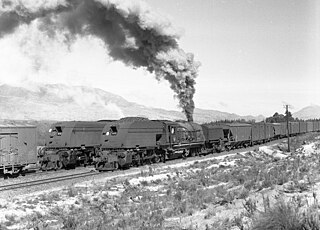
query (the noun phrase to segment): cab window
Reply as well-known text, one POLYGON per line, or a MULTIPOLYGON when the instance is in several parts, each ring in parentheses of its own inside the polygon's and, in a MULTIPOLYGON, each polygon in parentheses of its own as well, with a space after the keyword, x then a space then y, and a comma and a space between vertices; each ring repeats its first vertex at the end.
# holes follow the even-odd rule
POLYGON ((113 135, 117 135, 117 127, 115 126, 111 126, 110 129, 110 134, 113 135))
POLYGON ((62 134, 62 127, 58 126, 55 127, 55 131, 56 131, 58 136, 61 136, 62 134))

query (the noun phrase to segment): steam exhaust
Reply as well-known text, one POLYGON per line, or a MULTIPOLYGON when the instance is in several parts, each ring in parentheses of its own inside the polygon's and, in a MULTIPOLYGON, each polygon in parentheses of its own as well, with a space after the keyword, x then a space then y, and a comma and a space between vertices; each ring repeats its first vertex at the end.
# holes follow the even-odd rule
POLYGON ((44 0, 40 1, 36 0, 32 1, 28 0, 3 0, 0 4, 0 38, 15 31, 20 25, 37 22, 39 29, 50 36, 54 37, 60 34, 64 34, 66 43, 71 43, 79 37, 86 36, 92 36, 97 37, 103 41, 107 49, 109 54, 114 60, 118 60, 133 68, 145 68, 151 73, 155 74, 157 80, 165 79, 169 82, 171 87, 179 101, 179 105, 182 109, 189 121, 193 121, 194 103, 193 98, 195 91, 195 81, 200 63, 195 61, 193 54, 187 53, 179 47, 177 40, 181 37, 173 28, 170 22, 154 12, 143 2, 139 1, 113 0, 44 0))

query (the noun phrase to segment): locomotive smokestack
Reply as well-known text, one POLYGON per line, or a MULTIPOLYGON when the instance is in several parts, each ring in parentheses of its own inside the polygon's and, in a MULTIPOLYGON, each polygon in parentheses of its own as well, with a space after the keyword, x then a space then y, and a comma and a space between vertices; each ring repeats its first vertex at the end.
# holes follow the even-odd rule
POLYGON ((200 64, 194 60, 193 54, 184 52, 179 46, 177 42, 180 36, 173 28, 170 22, 154 12, 143 2, 120 0, 68 0, 36 1, 32 3, 28 0, 23 1, 7 0, 3 0, 0 6, 0 37, 4 36, 9 33, 13 33, 17 27, 23 24, 38 23, 40 30, 54 37, 59 34, 64 34, 68 43, 72 42, 79 36, 94 36, 100 38, 107 47, 109 55, 115 60, 119 60, 132 67, 137 68, 142 67, 155 74, 157 80, 165 79, 169 82, 171 87, 179 101, 179 105, 182 109, 189 121, 193 120, 194 103, 193 98, 195 91, 194 87, 198 69, 200 64))

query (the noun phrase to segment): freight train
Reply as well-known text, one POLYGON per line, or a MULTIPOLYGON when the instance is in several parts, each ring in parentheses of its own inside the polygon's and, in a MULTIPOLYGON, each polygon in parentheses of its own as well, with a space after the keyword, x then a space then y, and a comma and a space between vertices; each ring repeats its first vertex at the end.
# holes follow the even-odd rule
POLYGON ((193 122, 161 120, 150 120, 146 118, 134 117, 130 117, 117 120, 105 120, 93 122, 75 121, 54 123, 46 135, 45 147, 39 149, 36 154, 35 127, 11 127, 7 129, 0 127, 0 170, 4 173, 13 173, 23 170, 24 165, 37 161, 42 170, 73 168, 80 165, 94 164, 97 170, 102 171, 141 165, 145 164, 198 155, 202 155, 250 146, 285 137, 288 129, 290 136, 311 132, 320 132, 320 121, 308 121, 290 122, 288 128, 286 123, 223 123, 198 124, 193 122), (17 160, 11 160, 13 155, 17 160))
MULTIPOLYGON (((40 161, 42 165, 48 165, 51 161, 51 165, 57 165, 56 168, 66 167, 70 166, 74 167, 79 164, 94 163, 97 170, 101 171, 106 170, 115 170, 119 168, 126 168, 135 165, 141 165, 147 163, 157 162, 198 155, 202 155, 217 152, 250 146, 261 143, 265 143, 274 139, 282 138, 287 135, 287 127, 286 123, 255 123, 251 124, 237 123, 215 123, 199 125, 193 122, 161 120, 150 120, 145 118, 135 117, 129 117, 118 120, 114 120, 93 122, 66 122, 53 124, 47 139, 45 148, 40 156, 40 161)), ((312 121, 302 122, 289 122, 289 135, 291 136, 308 132, 320 131, 320 121, 312 121)))

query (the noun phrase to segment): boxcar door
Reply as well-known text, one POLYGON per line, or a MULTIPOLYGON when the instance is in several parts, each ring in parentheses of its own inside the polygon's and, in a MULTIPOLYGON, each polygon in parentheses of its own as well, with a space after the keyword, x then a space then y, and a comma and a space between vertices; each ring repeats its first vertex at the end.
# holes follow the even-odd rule
POLYGON ((18 158, 18 151, 17 147, 18 143, 18 133, 10 132, 3 132, 1 133, 0 134, 0 152, 2 156, 2 160, 3 164, 11 164, 16 163, 16 162, 18 158))

